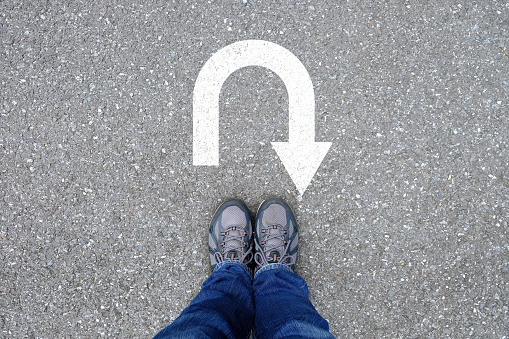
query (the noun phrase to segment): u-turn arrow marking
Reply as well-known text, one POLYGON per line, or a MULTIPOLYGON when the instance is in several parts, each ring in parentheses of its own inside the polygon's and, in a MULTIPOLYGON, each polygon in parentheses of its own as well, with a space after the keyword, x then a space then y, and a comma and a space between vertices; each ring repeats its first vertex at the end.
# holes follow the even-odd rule
POLYGON ((289 105, 289 142, 272 142, 273 147, 277 153, 302 196, 331 146, 332 142, 315 142, 315 102, 313 84, 306 69, 296 56, 282 46, 264 40, 246 40, 234 43, 219 50, 207 61, 201 70, 196 81, 193 96, 193 165, 219 166, 219 101, 221 88, 226 79, 238 69, 249 66, 261 66, 269 69, 278 75, 284 83, 287 89, 289 105))

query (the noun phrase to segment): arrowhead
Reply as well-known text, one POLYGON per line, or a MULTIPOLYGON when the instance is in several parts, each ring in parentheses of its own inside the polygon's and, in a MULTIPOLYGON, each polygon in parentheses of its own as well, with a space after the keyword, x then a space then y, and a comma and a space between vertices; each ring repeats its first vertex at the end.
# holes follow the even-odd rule
POLYGON ((302 196, 332 144, 331 142, 312 142, 305 144, 301 143, 283 142, 272 142, 272 145, 299 191, 302 196))

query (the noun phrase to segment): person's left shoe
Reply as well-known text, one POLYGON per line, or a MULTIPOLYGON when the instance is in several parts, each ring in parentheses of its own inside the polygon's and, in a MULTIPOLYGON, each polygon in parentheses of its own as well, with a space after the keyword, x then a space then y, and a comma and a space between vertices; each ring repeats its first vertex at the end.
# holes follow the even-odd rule
POLYGON ((253 235, 250 211, 246 205, 242 201, 234 199, 227 201, 219 206, 214 215, 210 224, 209 233, 209 250, 212 269, 218 264, 224 261, 239 261, 248 268, 253 258, 253 235))

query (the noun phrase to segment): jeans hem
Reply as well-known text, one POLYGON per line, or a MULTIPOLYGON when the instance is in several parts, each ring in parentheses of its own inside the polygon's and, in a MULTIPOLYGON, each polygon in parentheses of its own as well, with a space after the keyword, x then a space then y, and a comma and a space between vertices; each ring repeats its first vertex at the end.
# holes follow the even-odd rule
POLYGON ((238 260, 226 260, 221 262, 216 265, 213 271, 214 272, 221 268, 223 266, 229 264, 233 264, 241 266, 251 277, 251 273, 249 269, 245 264, 238 260))
POLYGON ((278 263, 271 263, 266 265, 265 265, 258 269, 255 274, 254 277, 255 279, 261 272, 273 269, 283 269, 292 272, 294 271, 291 268, 284 264, 278 263))

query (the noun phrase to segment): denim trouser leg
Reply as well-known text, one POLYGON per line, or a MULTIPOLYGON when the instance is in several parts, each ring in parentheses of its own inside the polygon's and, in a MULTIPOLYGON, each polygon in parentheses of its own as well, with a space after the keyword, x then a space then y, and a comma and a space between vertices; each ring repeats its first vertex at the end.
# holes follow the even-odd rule
POLYGON ((248 338, 252 326, 254 315, 254 309, 251 277, 246 268, 237 262, 225 261, 217 265, 213 273, 203 284, 200 292, 176 320, 156 335, 153 339, 172 338, 248 338))
POLYGON ((292 272, 286 265, 278 264, 269 264, 256 273, 253 284, 255 308, 254 335, 257 339, 270 338, 335 338, 330 332, 328 322, 321 317, 311 303, 308 296, 308 288, 303 278, 292 272))

